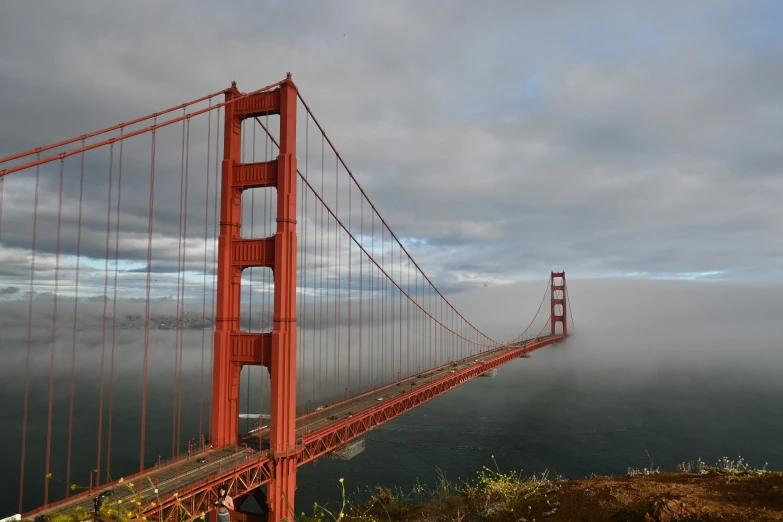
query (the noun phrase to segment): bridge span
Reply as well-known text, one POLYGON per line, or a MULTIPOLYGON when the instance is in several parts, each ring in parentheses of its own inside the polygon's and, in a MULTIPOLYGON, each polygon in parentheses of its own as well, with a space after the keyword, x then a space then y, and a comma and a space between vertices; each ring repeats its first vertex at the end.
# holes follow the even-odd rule
MULTIPOLYGON (((104 502, 118 507, 129 506, 134 518, 146 517, 148 521, 169 522, 173 520, 192 520, 212 510, 217 487, 221 484, 226 485, 237 506, 258 488, 271 482, 273 477, 272 461, 269 450, 269 428, 264 427, 244 436, 241 444, 215 449, 204 448, 141 473, 127 477, 25 514, 24 519, 69 512, 79 508, 87 512, 94 511, 94 499, 105 492, 110 493, 104 502)), ((564 339, 562 335, 546 335, 505 346, 443 365, 299 416, 296 421, 297 447, 296 458, 297 467, 313 461, 345 445, 382 424, 464 383, 517 358, 564 339)))
POLYGON ((570 308, 564 271, 552 271, 535 315, 513 341, 497 341, 464 316, 433 282, 380 213, 288 75, 282 80, 244 94, 236 85, 152 114, 0 159, 0 219, 8 200, 18 222, 30 223, 30 255, 16 244, 15 251, 29 267, 15 284, 30 289, 19 305, 28 309, 21 428, 18 512, 32 518, 78 510, 93 512, 95 499, 120 520, 190 521, 214 510, 218 487, 225 484, 239 504, 251 493, 267 510, 270 522, 291 518, 295 497, 297 468, 341 448, 381 424, 503 364, 568 337, 570 308), (127 413, 115 411, 115 369, 134 367, 139 384, 138 468, 112 468, 113 416, 127 413), (148 425, 149 403, 161 398, 149 392, 151 375, 171 386, 171 459, 150 468, 148 436, 161 436, 148 425), (73 451, 77 382, 96 382, 96 434, 73 451), (257 368, 258 404, 269 424, 245 436, 238 431, 243 381, 250 388, 252 366, 257 368), (102 300, 99 351, 93 350, 84 328, 86 299, 102 300), (198 388, 198 427, 183 423, 184 378, 198 388), (318 402, 332 402, 309 412, 300 394, 318 384, 318 402), (171 337, 151 335, 160 303, 171 337), (42 317, 33 295, 51 296, 51 312, 42 317), (90 474, 88 491, 70 497, 79 478, 90 474), (210 441, 182 452, 188 433, 210 441), (154 351, 173 355, 173 368, 161 367, 154 351), (55 415, 55 407, 68 401, 67 422, 55 415), (122 323, 128 318, 131 309, 134 327, 121 336, 122 323), (27 482, 42 486, 42 501, 36 490, 25 492, 27 482), (187 329, 201 333, 200 352, 187 329), (114 472, 140 471, 112 482, 114 472), (35 378, 49 371, 48 389, 35 378), (175 215, 172 195, 179 195, 179 220, 175 215), (52 487, 51 480, 65 482, 64 491, 52 487), (95 209, 107 211, 91 224, 95 209), (84 458, 88 451, 95 447, 95 460, 84 458), (28 460, 28 449, 44 458, 28 460), (41 327, 52 335, 32 335, 41 327), (57 375, 71 375, 67 386, 57 375), (97 243, 95 230, 106 230, 97 243), (75 221, 67 212, 78 208, 75 221), (32 406, 47 403, 47 411, 32 406))

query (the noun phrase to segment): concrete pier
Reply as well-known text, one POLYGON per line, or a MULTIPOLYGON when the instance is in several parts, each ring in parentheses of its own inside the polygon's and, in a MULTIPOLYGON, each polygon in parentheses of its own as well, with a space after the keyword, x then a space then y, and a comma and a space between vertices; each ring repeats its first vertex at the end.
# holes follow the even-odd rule
POLYGON ((364 439, 358 439, 334 451, 329 454, 330 458, 337 460, 349 460, 353 458, 364 451, 365 447, 364 439))

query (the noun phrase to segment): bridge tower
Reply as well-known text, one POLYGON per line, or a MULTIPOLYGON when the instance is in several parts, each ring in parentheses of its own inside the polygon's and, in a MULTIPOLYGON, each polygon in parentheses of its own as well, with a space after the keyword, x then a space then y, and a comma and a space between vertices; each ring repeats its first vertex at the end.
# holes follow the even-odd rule
POLYGON ((225 92, 224 156, 222 167, 220 228, 217 257, 218 261, 211 417, 211 443, 216 447, 238 444, 239 385, 243 365, 263 365, 269 370, 271 383, 270 454, 274 462, 274 480, 268 485, 267 498, 270 522, 286 518, 294 502, 296 459, 295 419, 296 389, 296 179, 297 174, 296 139, 297 89, 290 74, 276 89, 247 96, 231 103, 240 94, 234 82, 225 92), (240 330, 241 273, 248 267, 269 267, 274 273, 273 329, 271 333, 248 333, 240 330), (277 192, 276 233, 272 237, 243 239, 241 235, 242 195, 243 190, 273 186, 277 192), (241 163, 242 120, 279 113, 279 157, 269 162, 241 163))
POLYGON ((566 284, 565 272, 551 272, 550 289, 551 287, 551 335, 555 335, 557 322, 562 324, 562 332, 564 336, 568 335, 566 284))

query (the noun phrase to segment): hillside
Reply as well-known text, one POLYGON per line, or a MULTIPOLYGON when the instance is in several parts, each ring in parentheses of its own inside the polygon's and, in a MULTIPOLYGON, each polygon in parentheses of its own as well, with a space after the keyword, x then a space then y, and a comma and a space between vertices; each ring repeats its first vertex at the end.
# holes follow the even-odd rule
POLYGON ((681 465, 678 472, 666 473, 632 470, 624 477, 590 477, 583 480, 550 480, 547 476, 523 478, 515 472, 505 473, 487 468, 479 472, 477 480, 471 483, 453 484, 442 478, 435 490, 429 492, 435 499, 416 506, 411 495, 406 496, 381 487, 376 488, 369 503, 358 506, 347 504, 342 514, 317 508, 315 518, 322 520, 347 518, 357 520, 487 522, 590 522, 607 521, 646 522, 711 521, 754 522, 783 521, 783 473, 749 468, 741 459, 737 463, 724 458, 716 467, 705 466, 701 460, 681 465))

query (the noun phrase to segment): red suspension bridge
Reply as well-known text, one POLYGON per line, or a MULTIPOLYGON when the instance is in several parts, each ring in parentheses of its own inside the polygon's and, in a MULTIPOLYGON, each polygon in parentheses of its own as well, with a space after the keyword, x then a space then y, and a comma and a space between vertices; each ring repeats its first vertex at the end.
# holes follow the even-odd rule
MULTIPOLYGON (((298 467, 335 451, 379 425, 463 383, 568 336, 568 301, 564 272, 552 272, 536 315, 516 339, 494 340, 465 318, 433 283, 380 214, 288 76, 285 80, 245 94, 232 87, 142 118, 0 159, 0 239, 3 283, 27 290, 16 303, 27 311, 13 350, 24 355, 21 427, 18 511, 28 517, 94 509, 96 497, 111 517, 165 521, 196 518, 213 511, 219 485, 226 485, 238 506, 250 495, 266 506, 270 521, 292 518, 298 467), (258 423, 242 428, 242 410, 257 412, 258 423), (162 460, 164 441, 170 419, 171 459, 162 460)), ((235 518, 254 518, 236 511, 235 518)))

